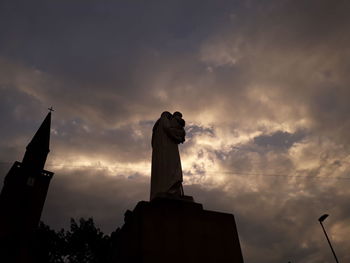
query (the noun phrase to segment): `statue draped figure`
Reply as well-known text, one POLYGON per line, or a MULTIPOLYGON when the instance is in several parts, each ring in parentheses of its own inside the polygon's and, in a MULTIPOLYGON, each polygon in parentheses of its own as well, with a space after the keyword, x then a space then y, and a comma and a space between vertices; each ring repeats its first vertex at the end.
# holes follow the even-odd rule
POLYGON ((152 140, 152 156, 151 179, 151 189, 150 200, 152 200, 158 196, 167 196, 180 197, 184 195, 182 185, 183 180, 181 162, 178 148, 178 144, 185 142, 185 129, 184 131, 185 122, 182 118, 182 115, 179 111, 172 114, 168 112, 163 112, 153 127, 152 140))

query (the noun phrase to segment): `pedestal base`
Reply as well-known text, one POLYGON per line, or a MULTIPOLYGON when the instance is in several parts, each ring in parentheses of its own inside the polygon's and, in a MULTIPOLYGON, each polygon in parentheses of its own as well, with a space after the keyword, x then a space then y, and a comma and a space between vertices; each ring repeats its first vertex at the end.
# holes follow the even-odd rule
POLYGON ((138 203, 133 212, 127 212, 124 225, 116 235, 115 252, 115 262, 122 263, 126 262, 131 263, 171 263, 222 262, 243 263, 243 259, 235 223, 234 216, 230 214, 216 212, 203 210, 202 205, 197 203, 163 198, 157 198, 150 202, 142 201, 138 203))

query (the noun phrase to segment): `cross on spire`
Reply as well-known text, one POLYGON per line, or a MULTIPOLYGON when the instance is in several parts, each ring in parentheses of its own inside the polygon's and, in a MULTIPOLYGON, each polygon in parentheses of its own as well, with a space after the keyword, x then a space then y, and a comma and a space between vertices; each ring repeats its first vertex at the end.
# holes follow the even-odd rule
POLYGON ((52 106, 49 108, 47 109, 51 112, 55 111, 54 110, 52 106))

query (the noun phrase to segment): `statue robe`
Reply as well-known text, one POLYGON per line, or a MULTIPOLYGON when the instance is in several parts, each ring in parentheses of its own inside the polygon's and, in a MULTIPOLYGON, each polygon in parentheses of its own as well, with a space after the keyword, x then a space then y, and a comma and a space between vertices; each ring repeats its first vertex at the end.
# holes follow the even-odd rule
POLYGON ((182 188, 182 184, 183 178, 180 157, 178 148, 178 144, 183 141, 185 134, 185 129, 172 126, 171 122, 165 114, 162 114, 161 118, 154 125, 152 137, 152 157, 151 180, 151 193, 150 200, 154 199, 159 194, 168 194, 176 187, 182 188), (184 136, 178 136, 182 134, 184 136))

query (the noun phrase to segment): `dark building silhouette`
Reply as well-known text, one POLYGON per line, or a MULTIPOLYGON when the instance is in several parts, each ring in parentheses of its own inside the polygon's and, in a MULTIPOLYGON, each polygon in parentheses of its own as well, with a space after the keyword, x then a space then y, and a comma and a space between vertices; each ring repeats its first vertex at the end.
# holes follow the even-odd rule
POLYGON ((32 262, 30 247, 34 232, 39 223, 46 197, 50 181, 54 173, 44 170, 44 167, 49 150, 51 118, 51 112, 49 112, 38 130, 26 148, 22 162, 15 162, 6 176, 4 180, 4 184, 0 196, 0 250, 2 259, 6 258, 5 262, 32 262))

